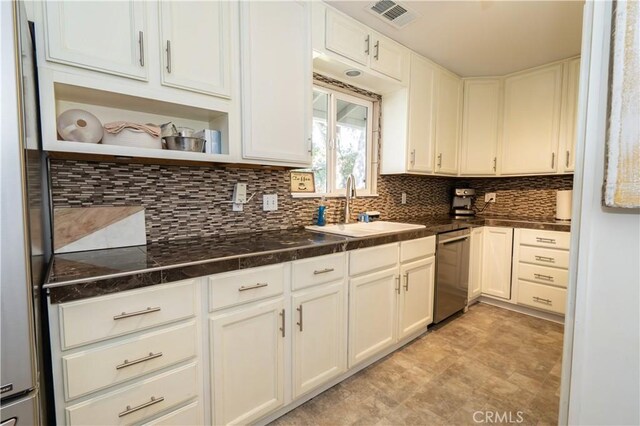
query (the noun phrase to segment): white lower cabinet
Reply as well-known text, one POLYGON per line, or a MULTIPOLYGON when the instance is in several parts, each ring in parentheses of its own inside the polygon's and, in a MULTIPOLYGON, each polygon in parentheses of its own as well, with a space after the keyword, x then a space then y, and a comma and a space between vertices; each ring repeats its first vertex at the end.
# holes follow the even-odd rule
POLYGON ((397 303, 396 294, 400 281, 397 266, 385 270, 351 279, 349 285, 350 296, 349 301, 349 368, 393 344, 396 338, 397 303))
POLYGON ((401 340, 427 327, 433 320, 433 307, 435 268, 435 236, 434 236, 350 252, 351 275, 349 286, 349 368, 377 354, 401 340), (354 272, 361 274, 353 278, 354 272))
POLYGON ((401 339, 425 327, 433 321, 434 275, 435 277, 435 255, 428 258, 401 265, 402 291, 399 298, 399 325, 398 338, 401 339))
POLYGON ((246 424, 256 420, 284 405, 284 343, 286 335, 286 311, 283 297, 271 301, 261 302, 212 316, 210 321, 212 364, 211 380, 213 391, 213 402, 214 424, 246 424))
POLYGON ((569 232, 545 231, 526 229, 516 229, 514 235, 514 244, 512 284, 515 290, 515 300, 519 304, 558 314, 565 314, 566 297, 568 281, 569 253, 569 242, 570 236, 569 232))
POLYGON ((482 273, 483 251, 483 227, 479 227, 471 229, 470 242, 470 251, 469 274, 469 287, 468 300, 472 300, 480 296, 482 292, 482 273))
POLYGON ((113 392, 70 406, 66 408, 66 420, 61 424, 78 425, 126 425, 141 421, 197 396, 198 388, 198 369, 196 363, 192 363, 168 372, 163 373, 113 392))
POLYGON ((484 227, 482 258, 482 293, 488 295, 505 299, 511 299, 511 266, 513 234, 513 228, 497 227, 484 227))
POLYGON ((202 392, 201 328, 198 304, 201 280, 191 279, 177 282, 53 305, 49 305, 50 340, 56 423, 71 425, 121 425, 148 422, 191 404, 195 407, 190 415, 198 423, 203 422, 203 409, 200 400, 202 392))
POLYGON ((345 291, 344 280, 312 289, 298 292, 292 296, 292 309, 291 321, 293 377, 293 397, 296 398, 327 382, 346 371, 346 332, 345 291))

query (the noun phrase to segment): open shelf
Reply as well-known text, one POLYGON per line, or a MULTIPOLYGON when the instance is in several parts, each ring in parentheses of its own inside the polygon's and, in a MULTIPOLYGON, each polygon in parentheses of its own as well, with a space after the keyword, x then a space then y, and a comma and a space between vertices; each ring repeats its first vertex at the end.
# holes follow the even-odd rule
POLYGON ((143 157, 152 159, 189 161, 196 162, 215 162, 232 163, 238 160, 230 148, 229 127, 229 111, 211 110, 203 108, 106 91, 63 83, 54 82, 55 117, 48 122, 54 124, 43 130, 43 145, 45 150, 54 152, 116 157, 143 157), (188 127, 198 131, 204 129, 220 130, 222 154, 214 154, 158 149, 87 143, 61 140, 55 128, 55 121, 60 114, 70 109, 79 109, 87 111, 96 116, 103 124, 115 121, 128 121, 140 123, 152 123, 158 125, 172 121, 177 127, 188 127))

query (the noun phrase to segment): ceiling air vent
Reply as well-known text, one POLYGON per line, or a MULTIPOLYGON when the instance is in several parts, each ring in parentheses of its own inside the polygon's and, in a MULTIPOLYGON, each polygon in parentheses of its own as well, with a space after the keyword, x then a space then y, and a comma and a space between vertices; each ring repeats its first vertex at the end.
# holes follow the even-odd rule
POLYGON ((418 14, 410 10, 406 7, 392 0, 383 0, 373 3, 368 6, 368 10, 373 14, 377 16, 384 21, 398 28, 402 28, 417 18, 418 14))

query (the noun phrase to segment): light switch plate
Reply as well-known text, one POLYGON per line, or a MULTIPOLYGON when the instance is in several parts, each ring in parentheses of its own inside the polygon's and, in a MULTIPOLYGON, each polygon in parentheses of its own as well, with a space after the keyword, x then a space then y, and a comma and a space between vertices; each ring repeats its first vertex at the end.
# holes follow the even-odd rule
POLYGON ((278 198, 277 194, 264 194, 263 197, 263 211, 274 211, 278 210, 278 198))
POLYGON ((401 197, 401 204, 406 204, 407 200, 407 196, 406 192, 402 192, 401 197))

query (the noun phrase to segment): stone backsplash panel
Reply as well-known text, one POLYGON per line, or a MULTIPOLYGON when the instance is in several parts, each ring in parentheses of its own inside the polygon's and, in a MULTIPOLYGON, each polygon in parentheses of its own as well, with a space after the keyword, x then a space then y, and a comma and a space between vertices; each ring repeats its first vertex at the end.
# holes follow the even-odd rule
MULTIPOLYGON (((289 172, 285 170, 129 164, 67 160, 51 160, 52 199, 55 207, 125 206, 142 205, 146 210, 147 241, 158 241, 200 236, 223 235, 262 230, 286 229, 312 224, 320 202, 319 198, 293 198, 289 192, 289 172), (248 182, 248 194, 257 193, 245 207, 243 212, 233 212, 230 202, 235 182, 248 182), (262 194, 278 194, 278 210, 269 212, 262 211, 262 194)), ((379 210, 385 219, 448 214, 452 180, 444 177, 399 176, 381 176, 378 181, 378 197, 360 197, 353 200, 352 217, 365 210, 379 210), (407 192, 407 204, 401 204, 401 194, 407 192)), ((327 203, 327 219, 329 223, 341 221, 344 207, 344 198, 328 198, 327 203)))
POLYGON ((555 218, 556 204, 556 191, 561 190, 571 190, 573 185, 573 175, 557 175, 551 176, 512 177, 504 178, 458 178, 458 185, 466 184, 475 189, 477 194, 474 204, 475 211, 479 211, 485 206, 484 197, 485 193, 496 192, 496 202, 489 205, 481 214, 488 216, 506 216, 513 215, 525 218, 555 218))
MULTIPOLYGON (((51 159, 52 198, 54 207, 128 206, 143 205, 146 211, 146 235, 149 242, 195 237, 234 234, 253 231, 295 228, 313 223, 320 200, 316 198, 293 198, 289 192, 289 172, 284 170, 133 164, 51 159), (233 212, 229 203, 235 182, 248 182, 248 193, 257 193, 242 212, 233 212), (262 194, 278 194, 278 211, 262 212, 262 194)), ((523 218, 553 217, 555 213, 555 190, 572 188, 573 176, 546 176, 507 178, 475 178, 471 179, 425 176, 394 175, 378 177, 378 197, 360 197, 353 200, 352 219, 361 211, 380 210, 383 219, 397 219, 448 214, 452 188, 468 184, 479 192, 474 206, 478 210, 484 206, 484 192, 497 192, 497 202, 488 207, 482 214, 494 216, 519 216, 523 218), (401 204, 401 192, 407 192, 407 204, 401 204)), ((327 222, 333 223, 342 221, 344 198, 328 198, 327 203, 327 222)))

